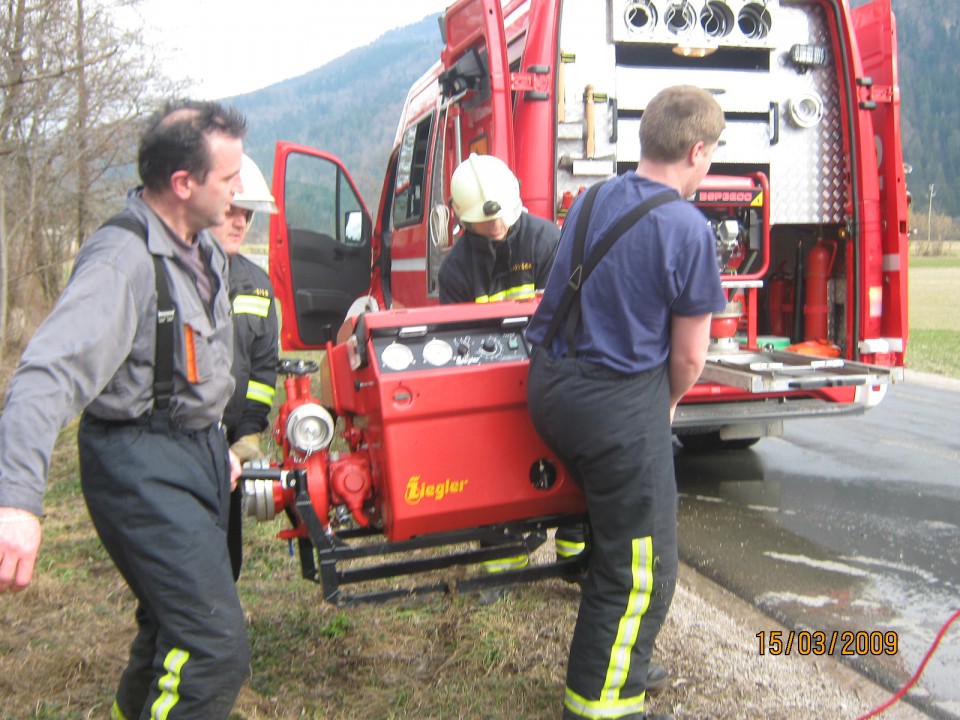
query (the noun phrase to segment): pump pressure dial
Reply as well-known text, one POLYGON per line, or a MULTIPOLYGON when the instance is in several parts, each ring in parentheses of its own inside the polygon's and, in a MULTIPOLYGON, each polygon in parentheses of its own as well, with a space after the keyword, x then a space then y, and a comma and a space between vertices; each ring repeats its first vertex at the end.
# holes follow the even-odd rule
POLYGON ((396 371, 401 371, 407 369, 415 360, 412 350, 408 347, 399 343, 394 342, 384 348, 381 354, 381 359, 384 365, 391 370, 396 371))
POLYGON ((423 347, 422 354, 424 361, 430 365, 439 367, 445 365, 451 361, 454 351, 452 346, 448 342, 435 338, 427 342, 423 347))

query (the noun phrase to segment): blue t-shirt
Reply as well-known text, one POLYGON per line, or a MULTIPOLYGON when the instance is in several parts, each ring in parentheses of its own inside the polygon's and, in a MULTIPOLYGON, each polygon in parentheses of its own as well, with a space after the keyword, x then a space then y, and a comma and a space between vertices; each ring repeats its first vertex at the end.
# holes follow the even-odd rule
MULTIPOLYGON (((695 316, 722 311, 726 306, 715 249, 715 238, 704 215, 692 204, 683 200, 664 203, 647 214, 617 241, 580 288, 582 323, 575 337, 577 357, 630 375, 662 365, 669 356, 671 315, 695 316)), ((631 172, 607 181, 597 193, 587 231, 584 259, 588 259, 597 243, 625 214, 648 198, 670 188, 631 172)), ((571 275, 574 232, 583 203, 580 197, 566 217, 555 261, 539 307, 525 333, 530 342, 540 346, 571 275)), ((566 356, 565 323, 561 322, 549 351, 555 357, 566 356)))

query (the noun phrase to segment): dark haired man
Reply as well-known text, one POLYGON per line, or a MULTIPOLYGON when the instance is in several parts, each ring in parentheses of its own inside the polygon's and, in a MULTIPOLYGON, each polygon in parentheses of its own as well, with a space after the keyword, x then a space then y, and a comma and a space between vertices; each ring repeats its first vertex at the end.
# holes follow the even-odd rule
POLYGON ((41 537, 39 517, 52 449, 59 429, 82 411, 79 433, 81 487, 100 539, 136 597, 138 629, 110 716, 115 719, 158 718, 227 718, 249 669, 249 651, 243 615, 232 577, 226 542, 228 498, 240 464, 231 456, 219 421, 235 384, 231 375, 232 335, 225 254, 204 228, 222 222, 234 194, 243 188, 239 178, 245 121, 241 115, 214 102, 172 101, 150 119, 140 142, 138 164, 143 187, 130 192, 125 210, 107 222, 83 244, 64 294, 29 344, 9 385, 5 410, 0 419, 0 592, 23 590, 30 581, 41 537))
POLYGON ((584 491, 592 529, 592 547, 568 664, 563 720, 653 720, 645 711, 647 673, 654 642, 672 600, 677 572, 677 502, 670 426, 678 401, 698 379, 705 362, 711 314, 726 307, 710 231, 701 211, 680 199, 692 195, 708 171, 724 125, 723 110, 708 92, 688 85, 661 90, 645 107, 640 127, 641 157, 636 171, 611 179, 578 199, 568 214, 544 295, 526 333, 534 348, 528 380, 528 403, 534 426, 584 491))

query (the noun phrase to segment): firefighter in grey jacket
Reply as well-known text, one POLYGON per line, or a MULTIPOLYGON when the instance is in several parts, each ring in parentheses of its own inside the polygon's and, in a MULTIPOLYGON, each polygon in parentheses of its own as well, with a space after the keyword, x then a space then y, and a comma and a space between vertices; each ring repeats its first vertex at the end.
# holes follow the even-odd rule
POLYGON ((52 449, 59 430, 78 413, 83 412, 78 435, 82 491, 99 537, 137 599, 137 632, 117 692, 111 718, 227 718, 249 669, 249 651, 241 606, 232 580, 225 538, 229 492, 241 469, 229 452, 219 420, 235 384, 229 372, 232 355, 232 328, 226 282, 227 257, 205 229, 222 221, 234 193, 242 189, 240 178, 244 117, 215 103, 173 102, 152 117, 140 142, 138 165, 143 187, 130 193, 125 211, 109 221, 83 244, 66 290, 28 346, 9 385, 4 413, 0 418, 0 591, 24 589, 30 581, 41 537, 39 516, 52 449))
MULTIPOLYGON (((240 253, 255 212, 277 213, 277 208, 274 198, 255 162, 244 153, 241 168, 242 191, 236 194, 227 213, 225 222, 211 229, 215 237, 229 257, 229 285, 234 321, 234 355, 232 372, 236 385, 223 417, 231 450, 243 464, 261 458, 260 435, 268 426, 268 416, 274 401, 278 359, 278 325, 273 288, 266 273, 240 253)), ((234 577, 239 578, 242 561, 242 489, 238 488, 231 494, 228 541, 234 577)))

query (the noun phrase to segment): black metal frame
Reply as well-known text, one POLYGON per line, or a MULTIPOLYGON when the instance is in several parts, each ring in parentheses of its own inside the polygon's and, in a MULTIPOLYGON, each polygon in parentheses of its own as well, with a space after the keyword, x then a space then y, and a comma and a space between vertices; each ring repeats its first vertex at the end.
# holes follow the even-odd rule
POLYGON ((547 540, 547 529, 586 522, 586 515, 559 515, 528 519, 502 524, 435 533, 402 541, 384 541, 350 545, 350 540, 383 535, 376 528, 359 528, 327 533, 311 502, 303 469, 291 473, 296 491, 295 511, 287 513, 294 527, 304 524, 308 537, 298 539, 298 550, 303 578, 322 585, 325 601, 340 605, 362 602, 380 602, 397 598, 439 592, 466 592, 556 577, 580 580, 585 572, 586 558, 582 556, 518 569, 482 574, 452 581, 444 580, 388 590, 357 594, 343 593, 342 585, 411 575, 532 553, 547 540), (497 539, 497 545, 469 550, 454 550, 435 556, 383 563, 367 567, 347 569, 338 566, 341 561, 388 556, 421 549, 435 548, 491 539, 497 539))

